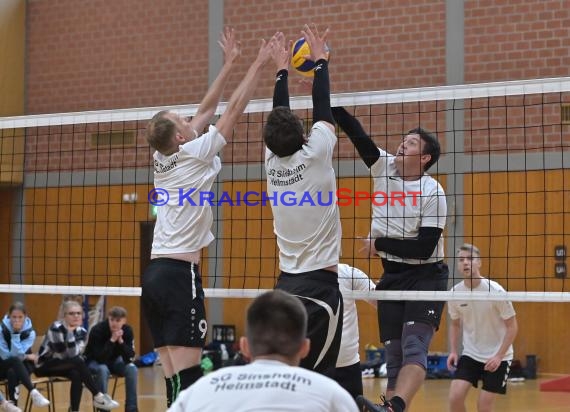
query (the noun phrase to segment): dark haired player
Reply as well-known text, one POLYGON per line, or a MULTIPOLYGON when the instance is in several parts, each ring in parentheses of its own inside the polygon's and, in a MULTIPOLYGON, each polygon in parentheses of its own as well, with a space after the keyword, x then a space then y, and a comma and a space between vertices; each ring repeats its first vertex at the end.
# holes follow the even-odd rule
MULTIPOLYGON (((341 230, 338 206, 333 201, 326 205, 309 204, 290 206, 282 204, 271 203, 274 220, 274 229, 279 249, 279 267, 281 272, 275 287, 300 297, 309 315, 308 336, 311 341, 311 348, 307 357, 302 360, 300 366, 334 377, 342 330, 342 296, 339 290, 337 274, 340 251, 341 230)), ((290 47, 286 47, 284 37, 280 37, 280 46, 273 55, 277 70, 273 101, 273 108, 264 127, 263 135, 266 146, 265 164, 267 176, 267 191, 280 198, 286 192, 292 192, 299 196, 308 192, 313 200, 324 193, 336 194, 336 181, 332 160, 336 139, 330 105, 330 91, 327 55, 325 42, 328 32, 328 28, 321 36, 315 27, 305 26, 302 32, 311 50, 311 60, 316 62, 312 89, 313 107, 313 125, 309 135, 305 136, 302 122, 289 108, 288 69, 290 58, 290 47)))
MULTIPOLYGON (((390 194, 396 192, 420 192, 415 200, 407 199, 403 202, 373 202, 370 239, 365 243, 370 255, 379 255, 385 272, 377 285, 377 290, 447 290, 448 268, 443 262, 444 252, 442 233, 445 225, 447 211, 445 194, 440 184, 425 172, 439 159, 440 147, 436 138, 421 128, 412 129, 406 135, 394 156, 377 147, 358 121, 343 108, 335 106, 333 113, 336 121, 353 143, 362 159, 370 170, 375 191, 390 194)), ((387 386, 387 400, 381 405, 376 405, 362 397, 356 399, 363 411, 403 411, 410 403, 425 379, 429 346, 434 333, 439 327, 444 302, 414 301, 378 301, 378 314, 381 339, 386 349, 388 381, 387 386)))

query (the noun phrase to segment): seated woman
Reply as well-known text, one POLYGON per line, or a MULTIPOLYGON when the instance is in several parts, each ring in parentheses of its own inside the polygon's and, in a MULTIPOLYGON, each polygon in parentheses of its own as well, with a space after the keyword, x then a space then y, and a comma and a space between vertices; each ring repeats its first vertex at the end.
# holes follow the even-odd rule
POLYGON ((37 376, 55 376, 66 377, 71 381, 70 392, 70 412, 79 412, 83 384, 92 393, 94 407, 105 410, 112 410, 120 405, 107 394, 102 393, 96 384, 82 356, 86 344, 87 332, 82 326, 83 313, 81 305, 75 301, 66 301, 62 305, 63 320, 58 320, 51 324, 40 347, 37 363, 37 368, 35 372, 37 376))
POLYGON ((36 336, 31 320, 27 315, 24 305, 20 302, 14 302, 10 307, 7 313, 0 324, 1 328, 0 341, 0 378, 6 378, 8 382, 8 397, 16 406, 18 398, 18 386, 21 382, 31 394, 33 405, 39 407, 48 406, 50 403, 33 385, 30 378, 30 374, 33 370, 36 356, 30 352, 36 336))

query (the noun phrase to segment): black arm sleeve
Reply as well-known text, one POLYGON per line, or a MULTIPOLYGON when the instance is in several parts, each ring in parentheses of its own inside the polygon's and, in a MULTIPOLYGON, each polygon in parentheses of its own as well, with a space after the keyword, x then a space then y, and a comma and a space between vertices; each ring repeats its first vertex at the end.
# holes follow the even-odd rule
POLYGON ((420 227, 418 237, 414 239, 399 239, 380 237, 382 238, 376 238, 374 243, 376 250, 385 252, 402 258, 413 259, 428 259, 432 254, 437 245, 443 231, 443 229, 435 227, 420 227))
POLYGON ((325 121, 334 125, 334 120, 331 109, 330 98, 330 84, 328 68, 328 61, 324 59, 320 59, 316 63, 314 71, 314 77, 312 90, 313 110, 313 124, 319 121, 325 121))
POLYGON ((273 108, 280 106, 289 107, 288 75, 288 71, 285 69, 281 69, 276 75, 274 90, 273 99, 273 108))
POLYGON ((360 122, 345 109, 342 107, 333 107, 332 110, 333 115, 336 122, 339 126, 347 135, 355 147, 368 168, 370 168, 379 159, 380 153, 378 149, 370 137, 364 130, 360 122))

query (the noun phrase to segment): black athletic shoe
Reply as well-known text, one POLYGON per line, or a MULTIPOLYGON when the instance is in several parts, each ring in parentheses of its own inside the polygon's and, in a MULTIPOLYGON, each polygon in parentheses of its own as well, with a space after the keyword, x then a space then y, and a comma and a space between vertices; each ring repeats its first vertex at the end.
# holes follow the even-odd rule
POLYGON ((387 401, 382 397, 383 404, 376 404, 361 395, 356 398, 356 402, 360 412, 394 412, 394 410, 388 401, 387 401))

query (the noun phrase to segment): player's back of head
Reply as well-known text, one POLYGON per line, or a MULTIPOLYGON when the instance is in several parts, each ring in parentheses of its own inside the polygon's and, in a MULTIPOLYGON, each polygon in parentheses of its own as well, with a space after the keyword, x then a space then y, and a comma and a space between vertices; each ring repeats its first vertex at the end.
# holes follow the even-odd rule
POLYGON ((304 136, 304 131, 302 123, 299 117, 294 114, 288 107, 278 106, 271 111, 267 118, 263 131, 263 138, 265 143, 270 150, 279 157, 284 157, 289 156, 301 149, 305 141, 304 136))
POLYGON ((254 300, 247 310, 247 316, 246 333, 252 357, 272 355, 278 355, 286 357, 293 357, 299 352, 306 338, 307 324, 307 315, 304 307, 298 298, 280 290, 274 290, 261 295, 254 300))
POLYGON ((169 111, 164 110, 155 114, 147 125, 145 137, 150 146, 154 149, 163 154, 168 154, 172 150, 173 142, 173 138, 177 132, 177 125, 168 115, 169 111))

